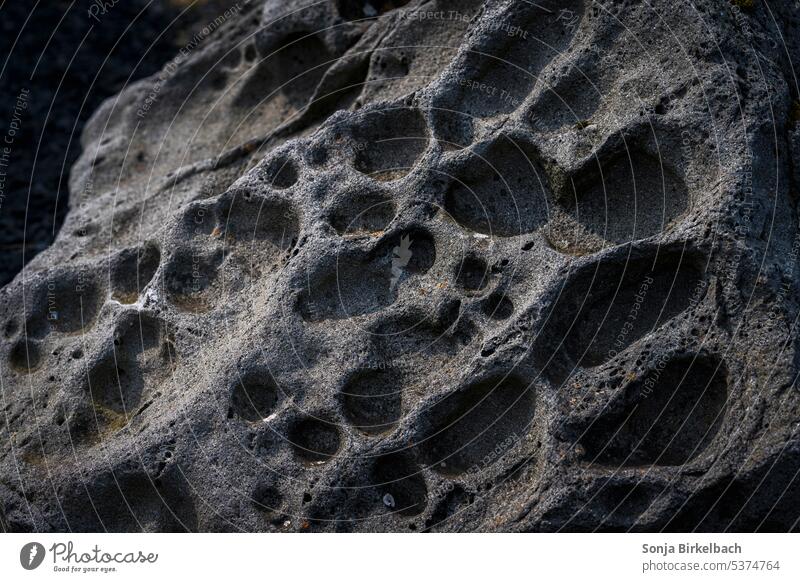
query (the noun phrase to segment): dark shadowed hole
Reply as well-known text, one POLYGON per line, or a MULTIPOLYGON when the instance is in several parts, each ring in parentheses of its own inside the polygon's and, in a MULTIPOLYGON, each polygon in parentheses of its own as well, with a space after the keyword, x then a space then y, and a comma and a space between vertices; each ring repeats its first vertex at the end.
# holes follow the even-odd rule
MULTIPOLYGON (((39 305, 42 309, 41 317, 52 330, 65 333, 75 333, 91 327, 102 305, 100 286, 93 276, 87 273, 79 272, 73 272, 54 276, 40 292, 39 305)), ((35 321, 30 324, 35 329, 39 328, 41 321, 35 321)))
POLYGON ((434 265, 436 258, 436 248, 434 239, 427 231, 420 229, 415 229, 408 234, 410 245, 411 256, 407 266, 408 271, 414 274, 422 274, 428 271, 434 265))
POLYGON ((251 496, 254 504, 257 509, 265 513, 269 514, 277 512, 280 508, 284 498, 278 489, 270 485, 258 485, 251 496))
POLYGON ((309 418, 294 424, 289 431, 289 440, 293 446, 294 451, 297 457, 307 464, 315 464, 327 462, 338 452, 340 445, 340 439, 339 432, 335 425, 323 420, 309 418))
POLYGON ((673 466, 686 463, 703 451, 714 438, 723 420, 727 397, 727 384, 724 373, 714 358, 699 358, 693 362, 691 358, 682 357, 671 361, 630 384, 626 391, 631 399, 631 404, 609 418, 597 420, 581 440, 586 449, 588 458, 598 463, 614 465, 648 465, 653 464, 673 466))
POLYGON ((457 111, 452 111, 444 109, 438 109, 433 112, 434 133, 437 139, 446 151, 460 150, 468 146, 472 143, 474 135, 473 123, 470 116, 457 111))
POLYGON ((293 161, 287 157, 282 156, 275 159, 268 164, 266 168, 266 179, 271 186, 278 189, 284 189, 290 187, 296 183, 298 179, 298 173, 293 161))
POLYGON ((514 309, 513 302, 506 296, 499 292, 496 292, 489 296, 483 304, 483 313, 492 319, 501 320, 509 318, 513 313, 514 309))
POLYGON ((427 502, 427 487, 424 479, 419 469, 409 456, 402 453, 394 453, 383 456, 376 460, 372 477, 381 495, 384 504, 390 512, 395 512, 404 516, 416 516, 425 510, 427 502))
POLYGON ((400 383, 396 373, 384 371, 368 371, 357 374, 342 390, 342 402, 345 413, 349 421, 358 429, 368 434, 375 434, 390 431, 397 423, 401 415, 402 402, 400 383))
POLYGON ((427 412, 425 440, 419 448, 428 465, 444 474, 459 474, 470 471, 480 470, 503 457, 505 453, 515 447, 529 430, 534 415, 535 403, 535 391, 519 378, 495 378, 473 384, 450 395, 427 412))
POLYGON ((266 418, 274 411, 278 398, 278 390, 266 371, 259 373, 250 373, 236 382, 231 395, 229 416, 236 416, 244 421, 255 422, 266 418))
POLYGON ((177 306, 185 311, 200 312, 210 309, 218 298, 209 291, 214 284, 224 255, 217 251, 211 253, 186 248, 178 250, 172 258, 165 271, 165 283, 168 297, 177 306))
POLYGON ((141 248, 127 249, 121 252, 111 269, 111 275, 112 297, 121 303, 127 304, 135 303, 143 290, 152 279, 160 263, 160 253, 156 245, 146 245, 141 248))
POLYGON ((360 123, 353 131, 355 156, 354 165, 357 170, 379 181, 390 181, 398 179, 409 173, 427 147, 429 140, 426 123, 419 111, 409 108, 395 108, 386 110, 369 112, 362 117, 360 123))
POLYGON ((471 292, 478 292, 484 289, 488 283, 489 279, 489 272, 487 264, 483 259, 473 256, 468 256, 462 261, 456 274, 456 278, 459 286, 466 291, 471 292))
POLYGON ((458 178, 446 190, 443 206, 448 215, 464 228, 493 237, 511 237, 533 232, 549 221, 547 213, 550 183, 538 150, 531 143, 503 136, 492 144, 484 154, 471 156, 454 176, 458 178))
POLYGON ((38 368, 41 360, 40 350, 38 344, 32 341, 21 339, 16 342, 9 355, 9 362, 12 368, 17 371, 23 373, 28 373, 38 368))

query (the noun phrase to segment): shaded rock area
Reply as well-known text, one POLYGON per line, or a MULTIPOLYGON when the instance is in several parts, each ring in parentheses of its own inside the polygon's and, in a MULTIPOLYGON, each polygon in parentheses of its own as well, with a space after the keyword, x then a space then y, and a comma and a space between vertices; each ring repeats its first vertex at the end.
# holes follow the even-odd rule
POLYGON ((792 63, 799 55, 800 8, 784 2, 462 1, 334 1, 326 3, 268 0, 231 6, 203 43, 101 104, 82 131, 83 150, 69 174, 70 209, 56 241, 0 292, 2 419, 0 427, 0 526, 14 531, 795 531, 800 517, 798 285, 798 183, 800 103, 792 63))

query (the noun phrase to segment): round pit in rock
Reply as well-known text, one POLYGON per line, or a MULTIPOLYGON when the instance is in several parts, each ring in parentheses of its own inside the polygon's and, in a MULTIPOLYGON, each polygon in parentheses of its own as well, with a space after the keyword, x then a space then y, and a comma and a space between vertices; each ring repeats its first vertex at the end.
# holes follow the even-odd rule
POLYGON ((304 464, 311 465, 322 464, 332 459, 340 449, 340 434, 336 426, 327 421, 311 418, 294 423, 289 431, 288 439, 292 446, 295 454, 304 464))

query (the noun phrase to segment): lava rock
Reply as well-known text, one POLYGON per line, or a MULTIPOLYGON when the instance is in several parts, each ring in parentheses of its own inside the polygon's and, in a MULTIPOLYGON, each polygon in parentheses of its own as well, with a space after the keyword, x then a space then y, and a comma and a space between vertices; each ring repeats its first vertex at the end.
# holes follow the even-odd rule
POLYGON ((790 3, 743 11, 734 3, 563 1, 368 2, 341 0, 303 8, 303 2, 266 0, 222 12, 204 39, 99 107, 83 131, 82 152, 69 177, 71 208, 56 242, 0 292, 4 406, 0 436, 0 524, 11 531, 795 531, 800 517, 797 286, 796 125, 789 59, 798 57, 798 8, 790 3))

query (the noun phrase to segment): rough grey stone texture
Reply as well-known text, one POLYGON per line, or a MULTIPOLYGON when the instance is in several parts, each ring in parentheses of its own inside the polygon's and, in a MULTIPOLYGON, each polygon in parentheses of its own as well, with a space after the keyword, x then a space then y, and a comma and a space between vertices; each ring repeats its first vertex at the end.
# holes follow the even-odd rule
POLYGON ((72 208, 58 241, 1 292, 3 345, 0 519, 7 530, 399 531, 784 531, 796 529, 800 506, 798 419, 798 240, 795 167, 800 148, 792 58, 798 55, 798 8, 790 3, 665 2, 360 2, 340 0, 329 4, 269 1, 244 5, 203 46, 103 104, 83 133, 84 152, 71 173, 72 208))

